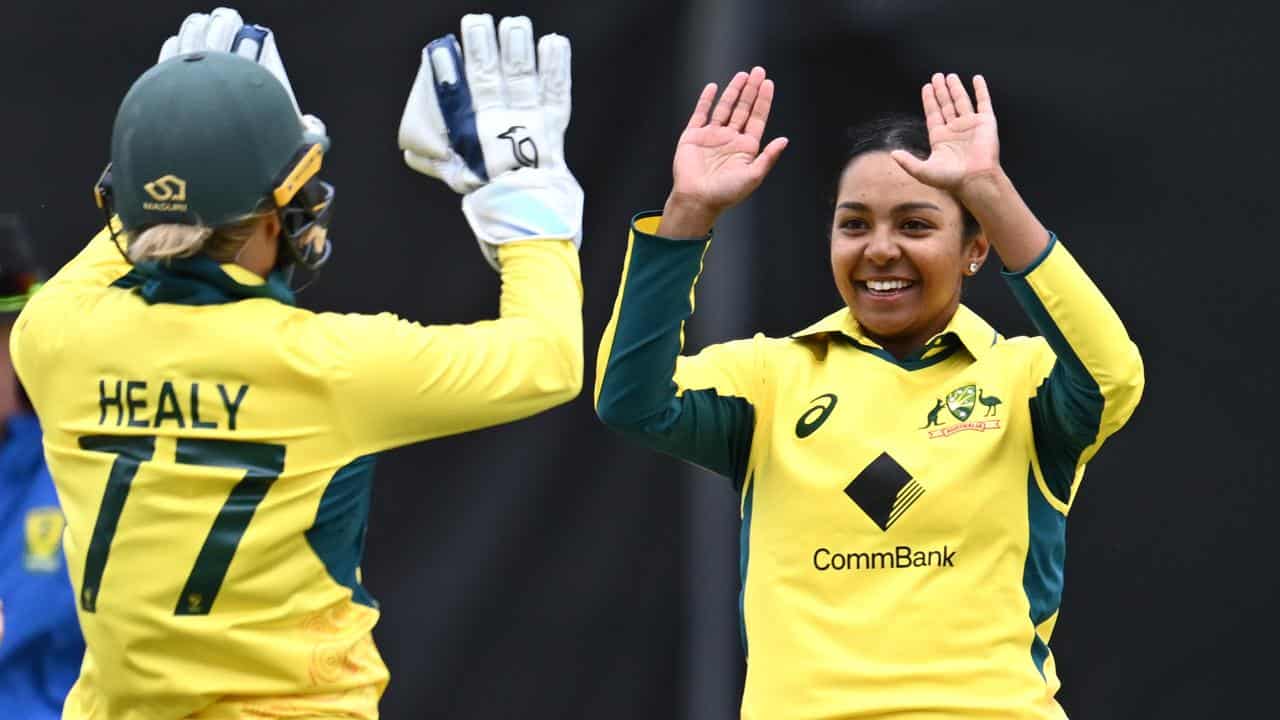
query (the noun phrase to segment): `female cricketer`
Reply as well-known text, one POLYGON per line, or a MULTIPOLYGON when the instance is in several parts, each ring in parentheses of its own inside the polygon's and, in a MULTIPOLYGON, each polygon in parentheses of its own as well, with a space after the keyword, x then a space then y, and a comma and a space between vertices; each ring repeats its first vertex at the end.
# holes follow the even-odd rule
POLYGON ((743 718, 1064 718, 1054 697, 1059 685, 1048 644, 1061 599, 1066 517, 1088 460, 1133 413, 1143 386, 1142 360, 1117 316, 1064 246, 1029 210, 1000 166, 995 112, 984 79, 974 77, 975 106, 958 76, 935 75, 922 89, 925 121, 883 122, 862 130, 841 173, 830 232, 831 268, 845 307, 787 338, 756 337, 710 346, 694 356, 680 356, 684 323, 693 312, 693 289, 715 220, 758 187, 787 144, 783 137, 760 147, 775 88, 761 67, 734 77, 714 107, 716 85, 706 86, 675 150, 672 190, 663 211, 634 218, 617 303, 599 349, 595 406, 603 421, 644 444, 731 477, 741 490, 741 621, 748 666, 742 706, 743 718), (1006 339, 960 301, 963 279, 979 271, 993 246, 1004 263, 1003 276, 1042 337, 1006 339))
POLYGON ((556 156, 569 113, 569 41, 551 34, 535 44, 528 18, 503 18, 503 46, 489 15, 465 16, 466 64, 452 35, 429 44, 402 121, 401 141, 415 168, 465 185, 464 207, 503 283, 499 319, 466 325, 424 326, 392 316, 315 313, 297 307, 288 275, 298 265, 314 270, 328 258, 333 188, 317 177, 328 143, 323 123, 300 114, 271 33, 226 8, 191 16, 125 96, 115 120, 109 168, 97 190, 108 226, 46 284, 22 312, 10 341, 15 365, 45 429, 44 449, 66 516, 65 551, 88 651, 63 717, 122 720, 176 718, 374 718, 389 674, 370 636, 380 611, 359 577, 375 458, 378 451, 525 417, 574 398, 582 387, 581 294, 576 246, 582 193, 556 156), (498 120, 532 128, 522 151, 543 153, 540 169, 522 169, 508 139, 481 136, 498 120), (503 81, 534 91, 517 109, 492 102, 474 109, 466 80, 509 98, 503 81), (452 128, 442 118, 467 117, 470 128, 452 128), (506 235, 485 224, 507 219, 506 235), (520 199, 508 208, 494 197, 520 199))

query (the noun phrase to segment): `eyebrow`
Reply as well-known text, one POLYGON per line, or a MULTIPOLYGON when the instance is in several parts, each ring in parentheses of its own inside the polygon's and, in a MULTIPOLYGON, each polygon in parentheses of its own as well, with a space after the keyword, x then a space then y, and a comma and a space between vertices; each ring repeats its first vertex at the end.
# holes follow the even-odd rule
MULTIPOLYGON (((941 212, 941 208, 931 203, 925 202, 909 202, 894 206, 891 210, 891 214, 898 214, 911 211, 925 209, 929 209, 941 212)), ((870 212, 870 207, 863 203, 851 201, 847 201, 837 205, 837 209, 847 209, 859 212, 870 212)))

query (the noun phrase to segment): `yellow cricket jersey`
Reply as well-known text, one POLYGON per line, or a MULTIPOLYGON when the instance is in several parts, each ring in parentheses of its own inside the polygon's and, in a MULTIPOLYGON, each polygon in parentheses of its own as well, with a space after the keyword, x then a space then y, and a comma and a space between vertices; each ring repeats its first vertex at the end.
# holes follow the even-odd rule
POLYGON ((1087 463, 1103 441, 1129 419, 1144 387, 1141 358, 1114 311, 1057 239, 1032 266, 1005 279, 1044 337, 1004 338, 963 305, 943 331, 912 357, 899 361, 867 337, 846 308, 787 338, 756 337, 708 347, 695 356, 678 356, 707 242, 671 240, 653 236, 660 218, 649 214, 634 221, 616 307, 598 353, 596 408, 603 421, 647 445, 731 477, 741 488, 741 619, 749 659, 741 716, 755 720, 862 718, 1045 719, 1066 717, 1054 698, 1059 686, 1048 644, 1061 598, 1066 516, 1087 463))
POLYGON ((500 319, 464 325, 424 326, 392 316, 317 313, 294 307, 287 286, 199 256, 182 274, 141 275, 125 262, 104 230, 29 302, 16 324, 11 343, 15 366, 43 424, 45 453, 68 522, 63 542, 88 649, 81 674, 66 703, 66 719, 153 720, 172 718, 374 718, 389 674, 370 636, 380 611, 359 582, 375 452, 525 417, 575 397, 582 383, 581 288, 577 255, 570 242, 544 241, 503 245, 500 319))

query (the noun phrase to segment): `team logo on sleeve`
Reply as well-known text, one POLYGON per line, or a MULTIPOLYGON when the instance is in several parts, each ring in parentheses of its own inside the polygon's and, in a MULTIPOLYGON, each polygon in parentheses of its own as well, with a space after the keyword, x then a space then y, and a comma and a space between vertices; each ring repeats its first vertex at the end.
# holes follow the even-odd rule
POLYGON ((34 508, 27 512, 25 519, 25 541, 24 566, 26 570, 34 572, 54 572, 61 569, 61 539, 65 522, 62 514, 57 507, 47 506, 34 508))
POLYGON ((974 383, 955 388, 944 397, 936 399, 933 408, 928 411, 924 425, 919 429, 927 429, 929 439, 948 437, 958 432, 995 430, 1000 429, 999 406, 1004 403, 999 397, 988 394, 974 383), (945 424, 941 415, 943 409, 947 410, 957 423, 945 424), (980 404, 983 409, 981 420, 971 420, 980 404))
POLYGON ((904 468, 886 452, 882 452, 876 459, 854 478, 843 492, 882 530, 887 531, 926 491, 915 481, 908 471, 904 468))

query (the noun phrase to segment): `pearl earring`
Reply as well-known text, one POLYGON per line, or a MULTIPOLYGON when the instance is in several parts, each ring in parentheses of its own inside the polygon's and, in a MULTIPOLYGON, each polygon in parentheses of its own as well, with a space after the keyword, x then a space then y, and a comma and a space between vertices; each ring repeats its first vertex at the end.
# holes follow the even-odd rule
POLYGON ((971 262, 969 265, 969 270, 971 274, 976 274, 979 268, 978 262, 971 262))

